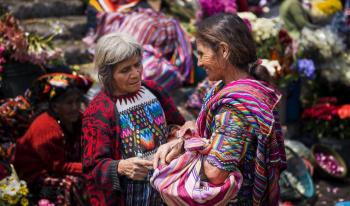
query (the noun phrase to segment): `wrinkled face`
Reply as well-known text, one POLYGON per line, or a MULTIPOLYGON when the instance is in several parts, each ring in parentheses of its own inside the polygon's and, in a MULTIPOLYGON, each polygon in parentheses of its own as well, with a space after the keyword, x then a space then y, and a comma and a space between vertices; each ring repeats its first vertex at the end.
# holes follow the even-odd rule
POLYGON ((141 56, 135 56, 131 58, 119 63, 114 67, 113 76, 115 88, 114 89, 114 94, 118 96, 123 95, 130 93, 136 92, 140 89, 141 85, 141 81, 143 68, 141 60, 141 56))
POLYGON ((71 123, 75 122, 79 119, 80 115, 82 101, 82 97, 80 93, 76 91, 73 91, 66 95, 61 101, 54 103, 54 110, 59 117, 63 122, 71 123))
POLYGON ((222 62, 220 62, 220 58, 222 61, 222 59, 219 54, 220 53, 213 50, 208 46, 200 41, 197 41, 198 59, 198 66, 203 68, 207 71, 208 79, 211 81, 215 81, 222 80, 224 76, 224 69, 222 66, 222 62))

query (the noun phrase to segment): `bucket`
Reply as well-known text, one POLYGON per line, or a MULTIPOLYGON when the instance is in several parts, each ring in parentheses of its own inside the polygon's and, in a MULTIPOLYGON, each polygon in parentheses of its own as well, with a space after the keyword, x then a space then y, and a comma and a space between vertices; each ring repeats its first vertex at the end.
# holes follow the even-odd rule
POLYGON ((312 153, 312 162, 315 167, 317 174, 318 174, 323 177, 329 178, 333 178, 342 179, 346 177, 347 173, 347 167, 345 162, 341 156, 336 151, 329 147, 324 145, 318 144, 314 144, 311 149, 312 153))
POLYGON ((309 199, 315 196, 315 187, 312 178, 303 161, 292 149, 287 146, 285 150, 286 150, 287 160, 287 169, 281 173, 281 177, 279 182, 281 193, 281 200, 292 200, 309 199))

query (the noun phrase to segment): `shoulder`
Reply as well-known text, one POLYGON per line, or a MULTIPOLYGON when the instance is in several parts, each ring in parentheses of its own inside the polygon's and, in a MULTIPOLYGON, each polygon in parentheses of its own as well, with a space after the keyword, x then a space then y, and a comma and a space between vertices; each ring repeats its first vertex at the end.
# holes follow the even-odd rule
POLYGON ((222 89, 220 93, 229 94, 234 94, 232 95, 239 94, 250 94, 256 96, 260 96, 260 94, 267 94, 278 93, 278 91, 271 86, 266 83, 262 81, 255 80, 249 79, 244 79, 242 80, 238 80, 229 84, 222 89))
POLYGON ((167 94, 163 87, 160 86, 155 82, 151 80, 144 80, 143 82, 143 86, 144 86, 157 96, 159 99, 159 95, 163 96, 167 94))
POLYGON ((53 129, 54 130, 61 130, 61 129, 55 118, 51 116, 46 112, 45 112, 36 117, 31 126, 32 129, 34 126, 34 129, 42 131, 44 130, 48 130, 48 131, 53 129))
POLYGON ((62 136, 63 132, 61 128, 54 117, 50 116, 47 112, 45 112, 36 117, 35 119, 32 123, 28 130, 23 137, 23 139, 28 139, 26 138, 33 139, 31 138, 40 139, 49 139, 62 136))
POLYGON ((105 115, 114 113, 114 104, 111 98, 102 90, 92 99, 84 113, 84 117, 93 115, 99 113, 105 114, 105 115))

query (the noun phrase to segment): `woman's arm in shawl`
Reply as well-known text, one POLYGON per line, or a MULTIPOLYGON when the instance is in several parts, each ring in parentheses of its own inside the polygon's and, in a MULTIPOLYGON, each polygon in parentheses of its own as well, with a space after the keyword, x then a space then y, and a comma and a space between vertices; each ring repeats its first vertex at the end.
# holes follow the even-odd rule
POLYGON ((235 171, 239 171, 237 166, 238 164, 244 156, 246 151, 246 142, 242 139, 242 135, 246 134, 243 122, 237 113, 234 112, 227 109, 223 108, 215 117, 213 124, 214 130, 210 140, 212 149, 208 155, 206 160, 204 164, 204 172, 210 182, 214 184, 220 184, 224 182, 228 176, 230 172, 235 171))
POLYGON ((114 110, 114 106, 112 102, 105 99, 101 99, 91 102, 84 115, 82 129, 83 168, 83 172, 93 179, 96 186, 100 188, 111 190, 120 190, 119 178, 117 173, 118 161, 115 157, 116 152, 118 152, 118 144, 113 136, 114 132, 110 122, 113 121, 114 110))

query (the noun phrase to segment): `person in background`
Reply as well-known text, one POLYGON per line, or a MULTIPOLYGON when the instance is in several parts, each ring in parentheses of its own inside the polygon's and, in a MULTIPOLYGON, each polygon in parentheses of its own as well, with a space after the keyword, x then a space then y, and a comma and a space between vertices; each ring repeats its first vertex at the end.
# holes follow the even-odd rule
MULTIPOLYGON (((255 43, 250 31, 241 18, 233 14, 219 14, 206 18, 198 25, 196 37, 198 52, 198 65, 206 69, 210 81, 218 81, 206 96, 200 113, 198 117, 196 130, 200 137, 209 140, 209 150, 205 159, 202 172, 196 176, 204 175, 209 182, 219 187, 225 182, 229 175, 233 174, 236 181, 231 182, 233 190, 237 192, 231 196, 230 205, 262 205, 277 206, 279 198, 279 183, 280 174, 286 167, 286 157, 283 139, 278 113, 276 107, 281 97, 280 93, 270 84, 270 77, 266 68, 260 65, 256 53, 255 43), (243 179, 242 184, 239 180, 243 179)), ((154 158, 154 168, 158 168, 159 164, 164 166, 184 152, 184 141, 180 135, 178 139, 160 146, 154 158)))
POLYGON ((99 38, 106 34, 114 32, 128 33, 134 37, 143 47, 143 54, 142 63, 144 68, 143 79, 152 80, 169 92, 187 83, 189 84, 193 83, 193 79, 192 48, 190 40, 182 28, 178 20, 168 16, 163 13, 163 9, 167 7, 164 0, 146 0, 138 2, 132 9, 127 9, 123 12, 103 12, 98 15, 99 22, 95 34, 85 41, 90 47, 90 51, 94 54, 94 47, 99 38))
POLYGON ((297 38, 298 37, 301 30, 305 27, 307 27, 311 29, 315 29, 319 27, 318 26, 312 23, 309 16, 307 12, 303 7, 302 2, 302 0, 284 0, 280 7, 280 16, 285 25, 286 29, 288 30, 290 34, 293 38, 297 38))
POLYGON ((152 156, 160 145, 168 141, 168 134, 173 132, 177 125, 181 125, 186 121, 177 109, 173 101, 158 85, 151 81, 142 81, 141 77, 143 69, 142 63, 142 46, 129 35, 120 33, 111 33, 100 38, 96 46, 95 67, 98 71, 99 78, 103 88, 90 103, 84 114, 83 123, 82 145, 83 149, 83 171, 89 183, 88 189, 92 205, 124 205, 141 206, 162 205, 160 196, 150 185, 148 178, 152 172, 148 170, 152 167, 152 156))
POLYGON ((61 73, 53 73, 41 76, 34 84, 30 91, 29 97, 32 104, 38 114, 37 115, 24 135, 17 140, 14 164, 20 178, 23 178, 28 184, 30 191, 33 195, 33 199, 34 203, 41 199, 47 199, 56 204, 75 205, 84 205, 85 197, 83 193, 82 167, 80 151, 81 113, 81 105, 83 101, 83 93, 87 91, 93 82, 84 76, 61 73))

